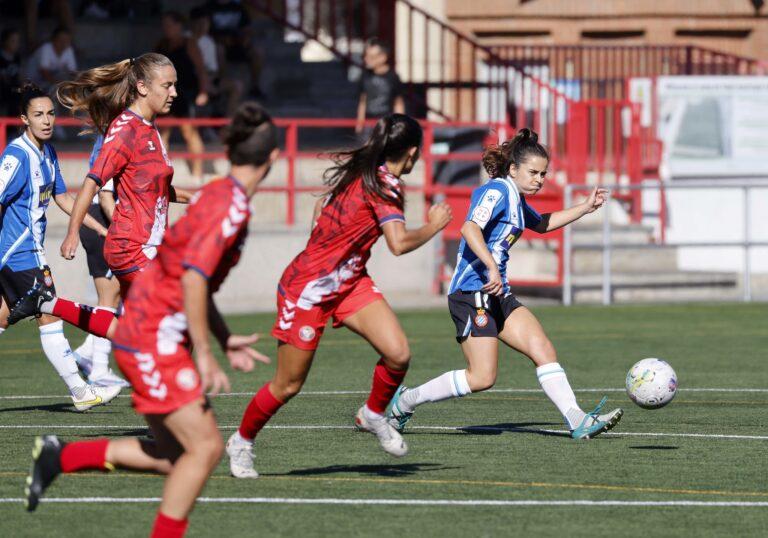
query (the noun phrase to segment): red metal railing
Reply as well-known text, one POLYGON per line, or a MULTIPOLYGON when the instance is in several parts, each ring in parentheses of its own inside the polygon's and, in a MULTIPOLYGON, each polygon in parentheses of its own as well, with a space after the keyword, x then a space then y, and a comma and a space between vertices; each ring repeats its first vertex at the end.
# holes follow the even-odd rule
POLYGON ((536 70, 542 73, 542 77, 556 87, 568 87, 574 99, 623 99, 627 97, 625 83, 626 78, 642 76, 683 75, 753 75, 765 73, 765 66, 755 59, 730 54, 692 45, 510 45, 490 45, 493 52, 522 70, 536 70))

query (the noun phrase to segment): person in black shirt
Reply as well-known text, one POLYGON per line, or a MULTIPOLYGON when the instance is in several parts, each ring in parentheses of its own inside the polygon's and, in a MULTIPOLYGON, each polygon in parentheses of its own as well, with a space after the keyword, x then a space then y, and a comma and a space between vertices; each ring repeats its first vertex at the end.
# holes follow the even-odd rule
POLYGON ((356 133, 363 133, 365 119, 377 119, 394 112, 404 114, 405 110, 401 80, 389 63, 389 52, 386 46, 378 40, 374 39, 368 42, 365 50, 364 57, 366 68, 361 78, 359 86, 359 101, 357 115, 356 133))
POLYGON ((15 116, 18 109, 20 95, 13 90, 21 86, 20 70, 21 66, 21 60, 19 52, 21 41, 21 35, 19 30, 14 28, 10 28, 3 30, 0 34, 0 116, 15 116))

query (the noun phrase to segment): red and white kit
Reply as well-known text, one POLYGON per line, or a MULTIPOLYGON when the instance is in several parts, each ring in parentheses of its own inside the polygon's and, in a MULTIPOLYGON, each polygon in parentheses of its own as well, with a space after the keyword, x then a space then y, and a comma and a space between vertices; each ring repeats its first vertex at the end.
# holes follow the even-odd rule
POLYGON ((187 212, 168 232, 155 260, 138 277, 132 286, 114 339, 115 355, 119 366, 134 388, 133 401, 137 412, 144 414, 169 413, 202 396, 202 391, 194 362, 190 353, 181 277, 189 268, 208 278, 210 294, 215 292, 238 261, 247 233, 250 210, 246 192, 234 178, 228 177, 208 184, 194 197, 187 212))
POLYGON ((327 201, 319 217, 306 247, 286 268, 279 283, 277 299, 278 317, 271 334, 279 340, 306 350, 316 349, 328 319, 332 316, 336 328, 348 317, 367 305, 383 297, 367 273, 366 266, 373 245, 383 233, 382 226, 389 221, 406 221, 397 201, 402 195, 402 183, 382 166, 379 170, 379 178, 386 186, 391 199, 384 200, 365 191, 362 178, 357 179, 340 194, 327 201))
POLYGON ((88 175, 101 186, 113 178, 118 200, 105 243, 104 256, 111 270, 122 281, 130 282, 156 256, 167 225, 170 187, 174 171, 155 125, 129 110, 126 110, 113 120, 105 136, 102 148, 88 175))

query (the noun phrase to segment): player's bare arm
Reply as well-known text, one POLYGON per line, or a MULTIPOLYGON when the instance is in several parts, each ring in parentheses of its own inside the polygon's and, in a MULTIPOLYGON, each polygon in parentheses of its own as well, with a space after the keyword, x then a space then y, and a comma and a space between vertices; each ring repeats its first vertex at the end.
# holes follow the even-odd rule
POLYGON ((66 236, 60 247, 60 253, 62 257, 69 260, 73 259, 79 242, 79 230, 82 225, 93 197, 99 189, 99 185, 92 179, 86 177, 80 190, 77 195, 70 213, 70 220, 66 236))
MULTIPOLYGON (((74 207, 75 199, 70 193, 55 195, 54 199, 56 203, 63 211, 69 215, 71 215, 73 207, 74 207)), ((107 229, 92 217, 86 213, 83 224, 87 227, 93 230, 102 237, 106 237, 107 233, 107 229)))
POLYGON ((481 288, 487 293, 493 295, 499 295, 503 289, 503 282, 497 264, 488 248, 481 227, 472 221, 466 221, 462 226, 461 233, 467 244, 474 254, 481 260, 488 270, 488 282, 481 288))
POLYGON ((609 190, 595 187, 585 201, 566 209, 559 211, 542 215, 541 221, 537 226, 532 229, 539 233, 545 233, 553 231, 565 226, 595 211, 605 204, 609 190))
POLYGON ((390 250, 394 255, 399 256, 417 249, 427 242, 443 229, 445 228, 452 218, 451 209, 446 203, 440 203, 432 206, 429 211, 428 216, 428 223, 417 229, 407 229, 402 221, 394 221, 384 224, 382 229, 388 246, 390 250))
POLYGON ((227 393, 230 389, 229 380, 212 354, 209 336, 208 313, 208 300, 209 292, 207 279, 196 270, 188 269, 181 278, 184 298, 184 308, 188 326, 188 330, 195 354, 195 358, 203 389, 213 396, 223 390, 227 393))

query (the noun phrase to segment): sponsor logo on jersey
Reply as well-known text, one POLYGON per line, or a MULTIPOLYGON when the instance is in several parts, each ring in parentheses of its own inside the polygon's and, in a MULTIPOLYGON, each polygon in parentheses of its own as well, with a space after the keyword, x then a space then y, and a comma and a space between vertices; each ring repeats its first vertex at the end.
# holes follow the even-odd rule
POLYGON ((195 389, 198 385, 198 377, 196 372, 191 368, 183 368, 177 372, 175 380, 179 388, 186 391, 190 391, 195 389))
POLYGON ((310 342, 315 339, 316 332, 311 326, 305 325, 300 328, 299 333, 299 337, 302 341, 306 342, 310 342))
POLYGON ((478 206, 474 211, 472 216, 472 220, 481 223, 486 223, 490 220, 491 213, 488 208, 482 206, 478 206))
POLYGON ((53 182, 40 191, 39 196, 39 207, 46 207, 49 203, 52 197, 53 193, 53 182))

